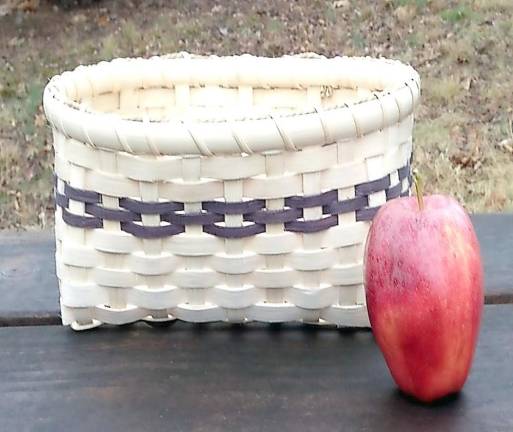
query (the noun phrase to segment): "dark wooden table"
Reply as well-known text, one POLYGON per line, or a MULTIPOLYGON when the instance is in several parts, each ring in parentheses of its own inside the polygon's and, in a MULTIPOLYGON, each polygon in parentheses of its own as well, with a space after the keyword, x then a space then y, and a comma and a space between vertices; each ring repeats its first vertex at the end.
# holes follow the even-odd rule
POLYGON ((244 326, 221 324, 196 325, 179 323, 167 328, 155 329, 141 323, 119 328, 100 328, 89 332, 77 333, 58 325, 57 288, 53 273, 53 241, 51 233, 0 233, 0 337, 0 431, 275 431, 466 431, 513 431, 513 303, 513 269, 513 215, 474 216, 474 222, 481 242, 485 271, 487 306, 474 366, 464 390, 459 396, 436 406, 419 405, 404 397, 396 390, 370 332, 328 329, 294 324, 278 326, 251 324, 244 326))

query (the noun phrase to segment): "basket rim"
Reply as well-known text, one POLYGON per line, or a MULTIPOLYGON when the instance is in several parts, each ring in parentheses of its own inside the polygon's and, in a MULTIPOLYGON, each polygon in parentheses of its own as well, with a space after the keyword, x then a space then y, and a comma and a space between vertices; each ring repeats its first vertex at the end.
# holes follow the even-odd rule
MULTIPOLYGON (((359 137, 383 129, 400 121, 412 114, 419 101, 420 93, 420 77, 413 67, 397 60, 367 57, 327 57, 311 53, 274 57, 263 57, 247 54, 230 56, 198 55, 183 52, 146 58, 119 58, 90 65, 82 65, 51 78, 44 90, 43 97, 44 111, 51 126, 69 138, 87 143, 93 147, 136 154, 169 155, 202 155, 263 153, 287 150, 299 150, 307 146, 331 144, 339 140, 359 137), (223 117, 213 116, 196 118, 189 120, 182 118, 155 120, 144 118, 131 118, 115 113, 108 113, 86 107, 66 96, 66 84, 80 74, 89 74, 96 69, 104 67, 114 67, 156 62, 171 62, 186 61, 192 65, 196 62, 272 62, 301 62, 316 61, 324 67, 330 67, 338 62, 351 63, 375 67, 376 80, 383 68, 389 68, 395 75, 383 90, 374 90, 371 97, 350 104, 346 103, 326 107, 312 106, 312 108, 285 113, 274 113, 271 109, 264 115, 223 117), (281 139, 266 145, 252 145, 242 142, 240 128, 244 129, 245 123, 273 122, 281 139), (209 131, 222 133, 221 129, 229 128, 235 145, 212 148, 196 131, 207 125, 209 131), (189 142, 185 151, 182 146, 175 150, 170 144, 162 146, 162 128, 184 129, 189 142), (321 134, 305 144, 294 146, 290 137, 304 129, 304 124, 315 120, 320 124, 321 134), (344 122, 343 127, 333 125, 337 120, 344 122), (372 115, 372 121, 365 120, 367 113, 372 115), (286 129, 278 123, 287 122, 286 129), (131 142, 140 142, 134 147, 131 142)), ((258 127, 252 126, 250 132, 258 135, 258 127)))

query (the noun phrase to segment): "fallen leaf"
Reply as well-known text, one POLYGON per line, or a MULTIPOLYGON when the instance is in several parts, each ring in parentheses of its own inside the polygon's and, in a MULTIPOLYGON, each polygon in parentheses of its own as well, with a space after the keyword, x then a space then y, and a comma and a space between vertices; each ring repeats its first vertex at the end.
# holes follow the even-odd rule
POLYGON ((97 19, 97 25, 101 27, 103 27, 107 25, 110 21, 110 19, 108 15, 100 15, 97 19))
POLYGON ((0 17, 5 16, 11 13, 13 9, 13 8, 9 3, 0 5, 0 17))
POLYGON ((513 138, 508 138, 510 139, 505 139, 498 143, 497 146, 499 148, 504 151, 506 151, 512 154, 513 154, 513 138))
POLYGON ((19 37, 15 36, 8 41, 8 46, 13 47, 18 47, 22 45, 25 40, 23 37, 19 37))
POLYGON ((336 0, 338 1, 334 1, 332 4, 334 8, 347 8, 351 5, 350 4, 349 0, 336 0))
POLYGON ((47 219, 46 216, 46 212, 44 208, 41 208, 41 209, 38 215, 39 222, 42 229, 44 229, 46 226, 47 219))
POLYGON ((17 9, 25 12, 34 12, 39 8, 40 2, 39 0, 25 0, 20 2, 19 2, 17 6, 17 9))
POLYGON ((473 81, 473 77, 469 77, 464 81, 464 85, 463 86, 465 90, 469 91, 471 87, 473 81))
POLYGON ((407 6, 399 6, 394 12, 394 14, 398 20, 402 23, 406 23, 412 20, 412 19, 415 15, 415 10, 413 7, 407 6))
POLYGON ((72 20, 71 20, 73 24, 78 24, 83 23, 87 21, 87 19, 86 15, 79 13, 80 14, 75 14, 72 18, 72 20))
POLYGON ((46 123, 46 118, 44 114, 45 113, 39 112, 37 114, 36 112, 34 119, 34 123, 36 127, 43 127, 46 123))

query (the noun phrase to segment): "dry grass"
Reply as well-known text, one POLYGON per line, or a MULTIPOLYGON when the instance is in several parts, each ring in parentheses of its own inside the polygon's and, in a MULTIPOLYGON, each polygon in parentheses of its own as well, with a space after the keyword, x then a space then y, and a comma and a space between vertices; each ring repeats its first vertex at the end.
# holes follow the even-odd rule
POLYGON ((509 0, 474 0, 474 4, 477 9, 483 11, 500 11, 509 12, 513 11, 513 3, 509 0))
POLYGON ((42 0, 36 12, 15 12, 0 18, 0 57, 7 60, 0 63, 0 228, 50 224, 53 206, 51 196, 52 161, 51 138, 40 107, 42 89, 50 76, 81 63, 90 63, 119 56, 144 56, 184 50, 197 53, 225 54, 247 52, 260 55, 279 55, 293 52, 314 51, 328 55, 367 55, 397 58, 410 63, 418 69, 423 79, 423 103, 418 113, 415 134, 415 161, 430 190, 454 195, 472 211, 496 211, 513 209, 513 185, 508 179, 513 169, 513 136, 511 124, 513 116, 513 66, 509 55, 513 50, 513 2, 509 0, 388 0, 377 2, 370 0, 315 1, 302 0, 291 2, 285 0, 250 2, 240 0, 215 2, 147 0, 104 0, 86 8, 58 9, 42 0))
POLYGON ((427 79, 424 81, 426 94, 432 101, 434 103, 441 105, 451 103, 461 98, 461 94, 464 92, 463 87, 459 79, 452 76, 433 79, 427 79))

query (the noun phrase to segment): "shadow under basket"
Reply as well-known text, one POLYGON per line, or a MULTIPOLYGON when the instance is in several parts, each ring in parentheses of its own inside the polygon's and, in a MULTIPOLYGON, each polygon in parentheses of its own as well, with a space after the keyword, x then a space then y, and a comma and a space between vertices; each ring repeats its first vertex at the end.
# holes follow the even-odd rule
POLYGON ((329 59, 311 54, 278 58, 194 56, 184 53, 147 59, 118 59, 76 69, 53 78, 44 91, 44 108, 53 131, 55 155, 56 255, 63 323, 78 331, 104 324, 123 324, 141 320, 162 322, 177 319, 188 321, 275 322, 298 321, 356 327, 369 327, 363 287, 363 253, 369 225, 378 208, 390 199, 410 194, 413 114, 420 92, 419 76, 410 66, 384 59, 338 57, 329 59))

